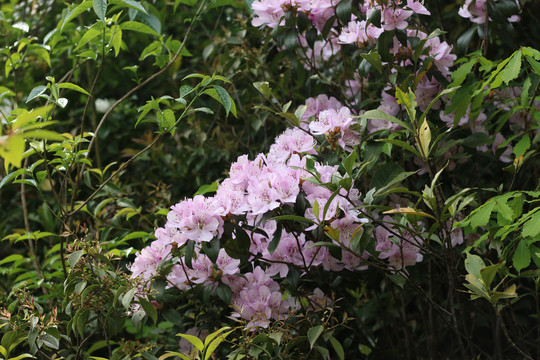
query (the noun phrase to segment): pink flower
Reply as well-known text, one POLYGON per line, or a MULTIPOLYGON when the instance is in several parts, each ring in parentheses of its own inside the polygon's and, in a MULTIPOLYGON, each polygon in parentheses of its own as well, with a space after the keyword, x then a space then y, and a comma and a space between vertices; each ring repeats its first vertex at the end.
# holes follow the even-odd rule
POLYGON ((148 280, 157 273, 158 268, 162 261, 169 257, 172 246, 165 243, 159 240, 156 240, 149 246, 143 249, 139 252, 130 268, 132 273, 131 278, 141 277, 146 280, 148 280))
POLYGON ((227 254, 224 248, 219 251, 216 263, 218 269, 222 271, 223 275, 233 275, 240 272, 239 271, 240 260, 234 259, 227 254))
POLYGON ((384 30, 376 27, 370 23, 366 29, 366 21, 364 20, 359 22, 357 21, 351 21, 347 26, 343 28, 342 32, 339 36, 339 44, 355 44, 361 47, 371 44, 375 44, 378 38, 383 32, 384 30))
POLYGON ((411 0, 407 0, 407 7, 415 13, 421 15, 430 15, 430 13, 423 4, 422 2, 418 1, 411 0))
POLYGON ((395 8, 389 7, 382 11, 381 15, 381 19, 383 23, 382 28, 387 31, 397 29, 401 29, 399 30, 405 29, 408 25, 407 19, 413 14, 413 11, 406 10, 399 8, 395 8))

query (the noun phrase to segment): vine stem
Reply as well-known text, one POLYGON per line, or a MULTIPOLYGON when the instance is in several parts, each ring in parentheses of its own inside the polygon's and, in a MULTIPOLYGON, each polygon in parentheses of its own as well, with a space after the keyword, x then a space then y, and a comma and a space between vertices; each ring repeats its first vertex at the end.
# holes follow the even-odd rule
POLYGON ((515 344, 511 338, 505 325, 499 310, 498 310, 496 306, 494 306, 494 310, 498 320, 501 329, 502 329, 505 336, 507 340, 513 348, 519 352, 524 358, 529 360, 533 360, 533 358, 531 357, 522 350, 515 344))
MULTIPOLYGON (((23 173, 21 180, 23 180, 21 183, 21 201, 23 213, 23 218, 26 234, 27 232, 29 249, 32 259, 32 264, 37 274, 39 279, 42 281, 43 277, 37 261, 37 256, 33 242, 29 235, 30 231, 29 219, 26 198, 26 192, 24 180, 27 174, 23 173)), ((28 156, 24 162, 23 168, 28 168, 28 156)), ((47 289, 42 286, 43 291, 47 294, 47 289)))

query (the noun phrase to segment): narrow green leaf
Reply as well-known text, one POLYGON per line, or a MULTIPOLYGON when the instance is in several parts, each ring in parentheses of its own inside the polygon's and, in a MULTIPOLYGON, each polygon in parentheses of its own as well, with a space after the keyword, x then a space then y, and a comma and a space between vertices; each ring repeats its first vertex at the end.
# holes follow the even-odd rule
POLYGON ((65 25, 81 14, 89 9, 93 6, 92 1, 88 0, 86 0, 74 8, 70 11, 68 11, 60 26, 60 31, 62 31, 65 25))
POLYGON ((58 84, 58 87, 61 89, 68 89, 72 90, 77 91, 86 95, 90 95, 86 90, 79 86, 75 84, 66 82, 67 83, 62 83, 58 84))
POLYGON ((371 110, 367 111, 358 117, 361 118, 372 119, 385 120, 396 124, 399 125, 405 129, 412 131, 409 125, 393 116, 387 114, 380 110, 375 109, 377 110, 371 110))
POLYGON ((322 333, 324 329, 325 328, 321 325, 319 325, 314 327, 313 327, 308 330, 307 335, 310 344, 310 348, 313 349, 313 347, 319 337, 322 333))
POLYGON ((1 179, 0 184, 0 189, 10 182, 15 179, 20 175, 24 173, 31 175, 27 169, 18 169, 8 174, 1 179))
POLYGON ((53 131, 40 129, 41 130, 28 131, 21 134, 21 138, 22 137, 26 139, 38 139, 47 140, 62 141, 66 139, 67 138, 63 135, 53 131))
POLYGON ((145 299, 139 297, 138 301, 140 305, 141 305, 145 312, 153 321, 154 325, 157 323, 157 312, 155 308, 152 304, 152 303, 145 299))
POLYGON ((120 28, 123 30, 134 31, 148 34, 156 36, 160 36, 159 35, 155 30, 148 26, 142 23, 135 21, 128 21, 120 24, 120 28))
POLYGON ((339 341, 332 336, 329 336, 329 339, 332 346, 337 355, 340 360, 344 360, 345 359, 345 355, 344 350, 342 346, 339 341))
POLYGON ((74 50, 76 51, 93 39, 103 33, 103 26, 104 26, 102 22, 98 22, 86 31, 77 44, 76 48, 74 50))
POLYGON ((122 304, 126 310, 130 310, 129 309, 130 306, 136 291, 137 291, 137 288, 131 288, 122 298, 122 304))
POLYGON ((293 215, 279 215, 281 216, 277 216, 270 219, 273 220, 290 220, 300 222, 305 222, 313 224, 315 224, 315 222, 311 220, 301 216, 293 215))
MULTIPOLYGON (((221 334, 213 339, 209 344, 206 344, 206 340, 209 338, 205 339, 205 345, 207 345, 206 350, 205 348, 204 360, 208 360, 212 354, 219 345, 219 344, 225 340, 225 339, 233 330, 228 331, 228 332, 221 334)), ((217 331, 217 332, 221 332, 225 329, 229 329, 226 327, 217 331)), ((210 336, 214 334, 210 334, 209 336, 210 336)))
POLYGON ((185 339, 193 345, 202 353, 202 352, 204 349, 204 345, 202 341, 197 337, 192 335, 184 334, 179 333, 179 334, 175 335, 185 339))

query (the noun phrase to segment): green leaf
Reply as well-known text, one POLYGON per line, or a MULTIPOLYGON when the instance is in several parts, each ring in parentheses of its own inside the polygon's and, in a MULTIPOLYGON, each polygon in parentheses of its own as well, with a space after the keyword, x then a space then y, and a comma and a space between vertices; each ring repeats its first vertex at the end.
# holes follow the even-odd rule
POLYGON ((94 11, 100 20, 104 23, 107 9, 107 0, 93 0, 92 3, 94 11))
POLYGON ((470 222, 473 229, 474 230, 479 227, 488 225, 489 220, 492 212, 495 206, 496 202, 489 199, 486 203, 472 213, 470 217, 470 222))
POLYGON ((393 45, 394 34, 393 31, 385 31, 379 36, 377 44, 377 49, 379 54, 382 61, 387 62, 391 62, 394 60, 394 56, 390 53, 390 49, 393 45))
POLYGON ((279 215, 281 216, 277 216, 270 219, 273 220, 290 220, 300 222, 305 222, 313 224, 315 224, 315 222, 311 220, 301 216, 293 215, 279 215))
POLYGON ((21 260, 25 259, 24 258, 22 255, 18 254, 13 254, 6 257, 0 261, 0 265, 2 265, 8 263, 15 262, 21 260))
POLYGON ((113 48, 115 53, 115 57, 117 57, 119 53, 121 47, 122 41, 122 31, 118 25, 116 25, 111 28, 112 35, 111 44, 113 48))
POLYGON ((47 90, 47 86, 41 85, 34 87, 30 92, 26 101, 26 103, 27 103, 45 92, 47 90))
POLYGON ((9 165, 12 164, 19 169, 21 166, 26 143, 23 137, 18 135, 10 135, 6 136, 0 136, 0 155, 4 160, 4 164, 6 171, 9 169, 9 165))
POLYGON ((224 327, 212 334, 208 335, 208 336, 205 340, 205 344, 206 348, 205 351, 204 360, 208 360, 212 354, 219 345, 233 330, 231 330, 216 337, 209 343, 207 343, 208 339, 212 337, 213 334, 219 333, 227 329, 229 329, 229 327, 224 327))
POLYGON ((137 291, 137 288, 131 288, 122 298, 122 304, 126 310, 130 310, 129 309, 130 306, 136 291, 137 291))
POLYGON ((428 123, 425 119, 420 126, 419 131, 418 140, 419 144, 419 148, 421 149, 422 158, 427 159, 428 159, 429 155, 429 148, 431 140, 431 131, 428 123))
POLYGON ((141 305, 145 312, 153 321, 154 325, 157 323, 157 312, 155 308, 152 304, 152 303, 145 299, 139 297, 138 301, 140 305, 141 305))
POLYGON ((275 232, 274 233, 273 238, 269 245, 268 246, 268 251, 271 253, 269 254, 273 254, 273 253, 279 244, 281 237, 283 228, 281 224, 279 223, 277 223, 277 227, 275 232))
POLYGON ((265 98, 269 98, 272 90, 267 81, 263 81, 265 82, 254 82, 253 85, 265 98))
POLYGON ((496 199, 497 203, 496 208, 499 213, 505 218, 511 221, 514 219, 514 213, 511 207, 505 201, 501 199, 496 199))
POLYGON ((530 148, 531 144, 530 138, 528 134, 525 134, 515 146, 513 152, 515 154, 516 158, 521 156, 524 155, 526 151, 530 148))
POLYGON ((93 39, 103 33, 103 28, 104 26, 102 22, 98 22, 86 31, 79 41, 75 49, 74 50, 76 51, 93 39))
POLYGON ((405 129, 412 131, 410 126, 407 123, 400 120, 393 116, 387 114, 380 110, 369 110, 359 116, 359 118, 374 119, 385 120, 396 124, 399 125, 405 129))
POLYGON ((406 278, 403 276, 399 274, 387 274, 388 278, 397 285, 401 288, 403 289, 406 283, 406 278))
POLYGON ((345 354, 342 346, 339 341, 332 336, 330 334, 329 339, 331 344, 334 349, 340 360, 344 360, 345 358, 345 354))
POLYGON ((204 349, 204 345, 202 341, 197 337, 192 335, 184 334, 179 333, 179 334, 175 335, 185 339, 198 349, 201 353, 204 349))
POLYGON ((230 304, 232 295, 232 291, 230 287, 226 284, 220 283, 216 289, 216 294, 221 300, 227 304, 230 304))
POLYGON ((397 88, 395 96, 398 103, 404 106, 409 116, 411 122, 415 123, 416 119, 416 107, 417 105, 415 93, 409 88, 407 93, 403 92, 400 88, 397 88))
POLYGON ((540 75, 540 63, 529 56, 526 56, 526 59, 535 73, 539 75, 540 75))
POLYGON ((482 278, 481 277, 481 269, 485 268, 485 264, 483 260, 478 256, 473 254, 467 253, 467 256, 465 260, 465 267, 468 273, 474 276, 478 279, 482 278))
POLYGON ((420 153, 408 143, 400 140, 394 139, 376 139, 376 141, 380 142, 389 143, 400 147, 410 152, 416 156, 420 158, 422 157, 420 153))
POLYGON ((218 95, 220 100, 219 100, 222 105, 224 106, 226 113, 227 117, 231 109, 231 100, 230 96, 226 90, 222 87, 217 85, 213 85, 213 87, 216 91, 218 95))
POLYGON ((345 24, 349 23, 351 19, 351 15, 352 1, 350 0, 344 0, 339 2, 336 8, 336 14, 339 19, 345 24))
POLYGON ((322 333, 324 329, 325 328, 321 325, 320 325, 313 327, 308 330, 307 335, 310 344, 310 348, 313 349, 314 344, 322 333))
POLYGON ((462 65, 456 70, 452 72, 451 77, 453 81, 451 85, 452 86, 457 86, 461 85, 468 75, 471 73, 472 69, 477 62, 477 58, 475 58, 462 65))
POLYGON ((73 269, 84 253, 84 250, 77 250, 69 255, 68 258, 68 262, 71 268, 73 269))
POLYGON ((24 173, 31 175, 27 169, 19 169, 17 170, 12 172, 3 177, 1 181, 0 182, 0 189, 7 184, 18 177, 20 175, 24 173))
POLYGON ((119 4, 142 12, 147 15, 147 11, 146 10, 139 1, 131 0, 111 0, 111 3, 119 4))
POLYGON ((521 67, 521 63, 522 55, 521 51, 516 51, 516 52, 505 67, 501 74, 501 79, 507 84, 512 80, 516 79, 519 75, 521 67))
MULTIPOLYGON (((383 69, 381 58, 379 54, 376 50, 371 50, 368 54, 364 53, 360 54, 361 57, 367 61, 373 66, 374 66, 376 70, 380 73, 382 73, 383 69)), ((380 16, 380 11, 376 10, 379 14, 380 16)))
POLYGON ((21 134, 21 138, 22 137, 26 139, 38 139, 47 140, 62 141, 66 139, 67 138, 63 135, 53 131, 40 129, 40 130, 31 131, 27 131, 21 134))
POLYGON ((75 84, 66 82, 64 83, 57 84, 60 89, 68 89, 72 90, 77 91, 86 95, 90 95, 86 90, 79 86, 75 84))
POLYGON ((527 267, 531 263, 531 259, 530 252, 527 245, 527 242, 523 240, 520 240, 512 259, 514 267, 518 272, 527 267))
POLYGON ((194 195, 194 196, 199 195, 204 195, 204 194, 213 192, 217 191, 218 186, 218 182, 214 182, 210 184, 201 185, 198 190, 194 195))
POLYGON ((120 28, 123 30, 134 31, 148 34, 156 36, 160 36, 159 35, 155 30, 148 26, 142 23, 135 21, 128 21, 120 24, 120 28))
MULTIPOLYGON (((36 358, 33 355, 26 353, 19 355, 15 357, 10 357, 9 360, 18 360, 28 358, 36 358)), ((57 349, 58 349, 58 346, 54 348, 57 349)))
POLYGON ((540 233, 540 211, 538 211, 535 213, 524 223, 522 231, 522 236, 525 237, 535 237, 539 235, 540 233))
POLYGON ((67 12, 60 26, 60 31, 62 31, 65 25, 71 21, 85 11, 89 9, 93 6, 92 1, 88 0, 86 0, 71 10, 67 12))
POLYGON ((484 282, 485 283, 487 288, 490 288, 493 280, 498 270, 504 267, 504 263, 499 263, 497 264, 488 266, 480 270, 481 277, 484 282))

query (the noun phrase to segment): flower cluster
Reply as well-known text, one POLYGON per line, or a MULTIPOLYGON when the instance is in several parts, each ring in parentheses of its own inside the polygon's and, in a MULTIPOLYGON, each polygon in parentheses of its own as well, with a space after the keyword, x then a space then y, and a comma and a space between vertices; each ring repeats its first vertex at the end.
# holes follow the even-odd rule
POLYGON ((355 122, 349 109, 343 106, 335 99, 322 96, 308 99, 301 128, 289 129, 277 137, 267 154, 259 154, 253 161, 244 155, 231 165, 228 178, 222 181, 213 197, 196 196, 172 206, 165 225, 155 231, 156 240, 138 254, 131 268, 134 277, 141 277, 146 281, 157 275, 163 261, 173 261, 173 265, 166 277, 169 286, 184 291, 199 285, 217 286, 221 283, 229 286, 232 292, 231 305, 234 310, 233 316, 240 317, 248 321, 248 327, 267 326, 271 320, 282 320, 298 308, 296 298, 283 295, 278 280, 287 277, 291 267, 297 268, 303 277, 317 267, 327 271, 362 270, 366 268, 366 261, 370 254, 366 250, 361 254, 356 253, 351 244, 352 238, 363 231, 362 226, 369 221, 362 216, 360 194, 356 188, 342 188, 337 195, 323 184, 342 181, 338 167, 317 162, 312 158, 322 146, 338 146, 348 152, 360 141, 359 135, 352 127, 355 122), (223 247, 213 262, 202 244, 222 240, 228 220, 233 222, 240 228, 230 233, 233 238, 240 236, 243 230, 250 238, 248 272, 244 272, 241 261, 230 256, 223 247), (300 196, 304 198, 306 205, 304 217, 313 224, 302 230, 283 228, 277 221, 268 219, 277 209, 290 212, 300 196), (331 241, 341 249, 339 257, 333 256, 327 247, 317 245, 311 230, 325 226, 331 241), (191 242, 193 246, 192 257, 186 260, 184 250, 191 242), (279 237, 278 245, 271 248, 271 241, 279 237), (308 172, 308 158, 313 168, 308 172))

